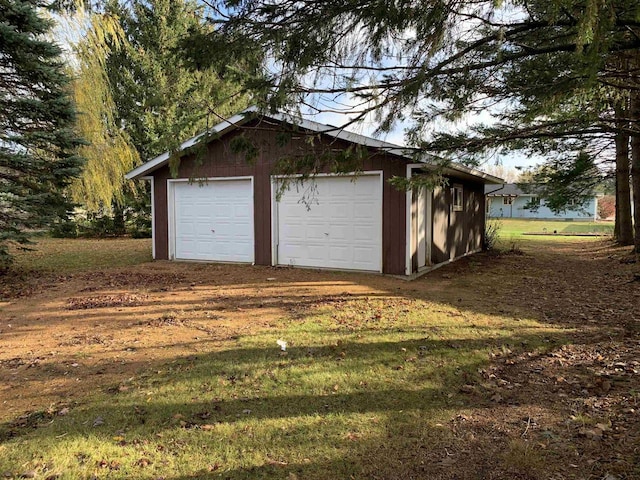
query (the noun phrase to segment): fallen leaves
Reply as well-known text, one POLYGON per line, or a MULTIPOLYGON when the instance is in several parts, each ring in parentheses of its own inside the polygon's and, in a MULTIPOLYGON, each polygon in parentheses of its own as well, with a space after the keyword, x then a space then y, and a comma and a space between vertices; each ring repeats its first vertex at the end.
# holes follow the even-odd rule
POLYGON ((151 272, 123 272, 95 271, 76 275, 85 283, 92 287, 85 291, 91 291, 92 288, 101 287, 101 288, 108 287, 114 288, 127 287, 146 288, 158 285, 175 285, 187 283, 187 277, 185 274, 174 272, 157 273, 151 272))
POLYGON ((119 294, 69 298, 67 301, 67 309, 70 310, 91 309, 117 307, 129 307, 140 306, 148 297, 148 295, 129 293, 121 293, 119 294))
POLYGON ((167 313, 155 319, 149 321, 143 322, 144 325, 152 327, 178 326, 184 326, 184 321, 178 318, 178 315, 174 313, 167 313))
POLYGON ((120 470, 121 466, 121 463, 115 460, 111 460, 111 461, 103 459, 99 461, 98 460, 97 465, 98 467, 104 469, 113 470, 120 470))
POLYGON ((580 428, 578 432, 579 435, 586 438, 590 440, 601 440, 603 436, 604 432, 602 429, 598 428, 580 428))
MULTIPOLYGON (((445 421, 434 429, 451 435, 446 446, 451 455, 437 448, 431 453, 408 449, 397 454, 417 478, 438 478, 430 471, 418 476, 418 468, 447 467, 445 478, 462 477, 478 464, 497 478, 525 478, 527 473, 506 475, 492 457, 513 438, 554 453, 548 478, 603 478, 608 470, 617 479, 633 459, 633 449, 638 443, 638 337, 637 316, 632 307, 639 305, 637 282, 628 283, 629 271, 618 273, 600 259, 594 264, 577 259, 575 251, 541 260, 535 255, 499 258, 494 265, 482 265, 483 276, 465 278, 487 294, 474 299, 471 287, 464 295, 465 312, 472 310, 528 321, 533 317, 566 330, 565 338, 549 338, 539 351, 536 341, 546 333, 514 330, 510 339, 496 336, 489 327, 476 348, 491 348, 491 358, 483 350, 478 357, 481 368, 441 390, 455 401, 444 400, 455 418, 450 424, 445 421), (487 274, 501 280, 488 286, 487 274), (549 274, 549 258, 553 258, 553 273, 549 274), (576 344, 557 347, 566 340, 576 344), (416 466, 425 454, 425 465, 416 466), (499 276, 495 268, 506 268, 499 276)), ((447 328, 432 324, 409 325, 403 322, 408 313, 428 308, 449 322, 469 322, 459 312, 460 291, 438 291, 438 275, 401 287, 388 278, 366 277, 368 291, 351 295, 334 287, 288 286, 300 276, 316 283, 316 272, 283 271, 267 295, 245 284, 256 279, 238 267, 218 267, 232 276, 238 291, 211 286, 224 280, 208 266, 197 275, 190 272, 201 266, 188 266, 189 272, 174 280, 120 272, 86 276, 82 289, 61 284, 48 306, 55 329, 67 329, 64 336, 33 348, 3 358, 1 368, 27 384, 22 377, 51 374, 49 386, 57 379, 48 369, 51 363, 64 367, 56 376, 71 371, 78 398, 95 387, 134 396, 145 394, 137 385, 122 382, 144 364, 161 378, 189 370, 190 364, 164 364, 164 358, 191 355, 174 347, 182 341, 197 349, 218 349, 199 340, 226 342, 229 335, 255 334, 257 328, 278 328, 281 316, 295 321, 326 313, 328 331, 339 334, 387 328, 416 329, 411 342, 391 346, 387 367, 405 371, 392 374, 409 378, 441 350, 450 356, 463 355, 471 348, 467 337, 451 336, 447 328), (131 313, 111 311, 69 313, 60 310, 60 300, 72 296, 78 307, 64 310, 89 310, 111 302, 115 309, 141 302, 145 307, 131 313), (101 287, 132 286, 131 294, 141 286, 148 292, 170 292, 153 296, 153 302, 137 290, 138 297, 120 297, 101 287), (208 333, 195 343, 181 333, 194 327, 208 333), (108 373, 90 383, 97 364, 108 373), (136 345, 125 357, 118 355, 128 345, 136 345), (54 363, 46 356, 49 350, 58 350, 54 363), (159 349, 151 342, 168 340, 159 349), (150 352, 162 360, 150 361, 150 352), (219 318, 210 312, 224 312, 219 318)), ((92 410, 86 428, 110 441, 110 448, 124 447, 121 468, 108 453, 98 468, 101 476, 122 476, 128 468, 162 469, 161 457, 172 453, 174 430, 184 438, 201 436, 211 443, 224 436, 226 416, 239 425, 260 420, 266 410, 262 402, 222 404, 226 412, 219 415, 211 404, 169 412, 162 419, 163 432, 148 435, 152 446, 137 446, 131 429, 120 435, 109 410, 92 410), (108 423, 92 431, 92 420, 103 411, 108 423), (119 474, 103 471, 120 468, 119 474)), ((378 446, 367 433, 348 432, 352 425, 339 432, 339 444, 359 453, 373 447, 383 460, 397 453, 381 439, 378 446)), ((348 342, 323 348, 308 348, 313 361, 342 361, 338 368, 359 360, 359 351, 348 342)), ((68 407, 57 407, 50 413, 32 414, 13 429, 44 427, 52 421, 58 424, 75 421, 78 411, 66 418, 68 407)), ((349 399, 353 388, 347 381, 333 379, 323 384, 326 396, 336 393, 335 400, 349 399)), ((2 325, 2 335, 46 324, 22 321, 28 316, 22 312, 2 325)), ((431 447, 426 415, 413 426, 401 426, 419 442, 431 447)), ((278 469, 285 479, 291 469, 301 468, 295 460, 274 455, 264 463, 289 467, 278 469)), ((234 370, 221 374, 224 386, 248 388, 243 375, 234 370)), ((128 414, 133 425, 153 417, 153 408, 128 414)), ((290 358, 274 360, 284 366, 304 356, 304 347, 295 347, 290 358)), ((450 267, 457 270, 446 283, 453 284, 465 274, 464 261, 450 267)), ((358 381, 366 392, 377 388, 375 375, 358 381)), ((210 457, 198 468, 212 472, 223 468, 210 457)), ((318 415, 338 410, 333 403, 318 408, 318 415)), ((88 470, 94 469, 99 456, 84 458, 88 470)), ((187 267, 159 263, 154 266, 169 271, 187 267)), ((385 470, 377 478, 391 478, 385 470)), ((394 417, 404 420, 406 412, 394 417)))
POLYGON ((135 462, 135 464, 136 466, 141 467, 146 467, 152 464, 153 462, 149 459, 144 457, 139 459, 135 462))

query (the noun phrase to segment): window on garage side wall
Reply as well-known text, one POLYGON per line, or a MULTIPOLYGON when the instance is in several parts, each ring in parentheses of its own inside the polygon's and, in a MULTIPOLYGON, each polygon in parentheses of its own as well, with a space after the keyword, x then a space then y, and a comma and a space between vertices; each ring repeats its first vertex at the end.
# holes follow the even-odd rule
POLYGON ((463 211, 463 185, 453 185, 452 189, 453 205, 453 211, 463 211))

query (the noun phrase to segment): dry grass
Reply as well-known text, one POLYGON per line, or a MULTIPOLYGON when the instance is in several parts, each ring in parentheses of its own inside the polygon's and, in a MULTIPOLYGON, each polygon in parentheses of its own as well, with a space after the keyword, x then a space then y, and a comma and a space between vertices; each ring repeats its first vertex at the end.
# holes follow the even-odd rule
POLYGON ((524 255, 474 256, 410 283, 382 276, 259 267, 140 262, 149 247, 138 240, 129 247, 130 265, 102 269, 100 255, 117 257, 112 241, 84 246, 74 240, 72 251, 44 254, 48 265, 56 265, 55 255, 86 257, 67 271, 24 264, 21 288, 4 286, 7 298, 0 306, 0 402, 0 474, 60 478, 385 478, 474 479, 601 478, 608 473, 622 478, 639 478, 637 446, 640 437, 636 412, 640 385, 636 372, 638 288, 632 280, 637 266, 618 262, 626 252, 598 242, 522 243, 524 255), (281 352, 275 341, 287 340, 287 352, 281 352))

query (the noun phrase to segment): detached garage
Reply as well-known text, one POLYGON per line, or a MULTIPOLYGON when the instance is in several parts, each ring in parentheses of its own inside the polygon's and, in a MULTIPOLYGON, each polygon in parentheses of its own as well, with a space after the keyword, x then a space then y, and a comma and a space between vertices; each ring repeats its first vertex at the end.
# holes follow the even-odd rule
POLYGON ((438 167, 449 183, 446 187, 406 192, 392 186, 389 181, 395 177, 409 178, 431 172, 437 168, 426 162, 416 162, 414 153, 392 144, 310 121, 294 122, 284 115, 260 115, 250 109, 216 126, 205 137, 194 137, 183 144, 178 169, 170 169, 168 153, 147 162, 128 174, 126 178, 150 180, 152 184, 153 254, 155 259, 225 262, 363 271, 408 275, 481 249, 484 232, 484 184, 502 183, 501 179, 458 165, 438 167), (348 169, 338 174, 333 172, 335 164, 332 159, 355 149, 358 153, 348 169), (236 145, 252 144, 251 158, 236 145), (197 153, 192 148, 201 140, 206 147, 197 153), (304 166, 305 171, 291 170, 291 164, 304 166))

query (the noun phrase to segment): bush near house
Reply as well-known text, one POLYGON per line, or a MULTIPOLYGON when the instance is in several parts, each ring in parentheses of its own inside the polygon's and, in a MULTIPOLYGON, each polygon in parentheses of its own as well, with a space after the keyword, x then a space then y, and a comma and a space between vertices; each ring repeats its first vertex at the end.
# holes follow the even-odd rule
POLYGON ((611 195, 606 195, 598 199, 598 217, 601 219, 607 219, 615 217, 615 196, 611 195))
POLYGON ((102 212, 88 212, 80 211, 53 225, 50 230, 51 236, 55 238, 99 238, 123 236, 130 236, 134 238, 151 238, 151 220, 149 212, 143 208, 138 209, 132 208, 126 208, 120 216, 102 212))

